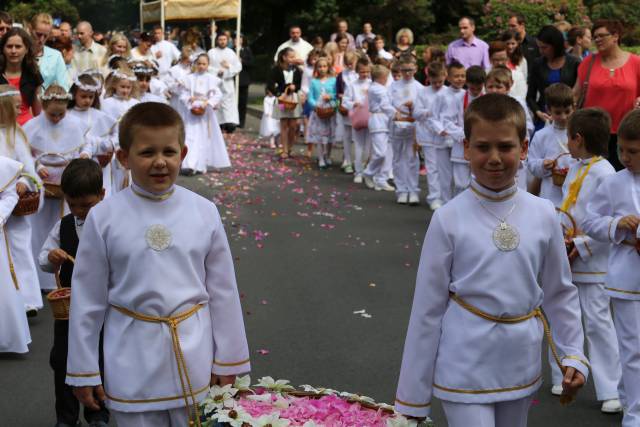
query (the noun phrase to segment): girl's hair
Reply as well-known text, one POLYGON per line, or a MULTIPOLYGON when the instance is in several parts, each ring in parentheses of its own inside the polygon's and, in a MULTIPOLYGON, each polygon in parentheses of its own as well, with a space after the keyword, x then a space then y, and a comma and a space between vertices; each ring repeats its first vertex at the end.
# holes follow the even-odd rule
POLYGON ((504 31, 499 39, 505 43, 512 39, 516 41, 517 45, 515 49, 509 56, 510 62, 515 66, 520 65, 521 61, 522 63, 523 55, 521 45, 521 37, 519 32, 511 30, 504 31))
POLYGON ((102 62, 102 67, 107 66, 110 57, 114 54, 113 50, 113 46, 117 43, 121 41, 125 42, 127 47, 124 56, 129 57, 130 56, 131 46, 129 41, 127 37, 122 33, 116 33, 112 35, 107 46, 107 50, 102 62))
POLYGON ((321 49, 314 49, 308 54, 307 58, 306 63, 308 66, 312 66, 311 61, 312 59, 316 59, 322 57, 326 57, 326 53, 321 49))
POLYGON ((577 43, 577 39, 580 37, 584 37, 586 33, 586 27, 576 26, 574 26, 568 31, 567 36, 567 42, 568 42, 570 46, 575 47, 577 43))
POLYGON ((183 41, 183 46, 185 45, 190 46, 199 45, 200 43, 201 38, 200 33, 197 28, 193 27, 189 27, 191 28, 188 28, 184 36, 183 41))
POLYGON ((316 46, 316 45, 320 46, 324 46, 324 41, 322 37, 320 36, 315 36, 312 40, 311 42, 312 46, 316 46))
POLYGON ((37 78, 37 80, 41 81, 41 77, 35 55, 34 53, 33 42, 30 36, 23 28, 13 27, 7 31, 4 36, 0 40, 0 73, 4 73, 6 66, 6 58, 2 53, 10 37, 19 36, 26 48, 26 53, 22 62, 21 68, 24 73, 37 78))
POLYGON ((1 96, 4 94, 8 94, 11 92, 16 92, 16 90, 13 86, 7 85, 0 85, 0 131, 5 132, 5 139, 8 146, 12 151, 15 147, 16 139, 16 134, 20 134, 25 142, 27 141, 27 137, 21 127, 16 123, 17 115, 15 109, 15 105, 14 96, 10 95, 1 96))
POLYGON ((41 101, 43 110, 47 109, 49 105, 58 103, 67 106, 68 102, 70 99, 70 95, 65 88, 61 86, 56 84, 52 84, 46 89, 44 93, 41 97, 41 101))
POLYGON ((122 67, 113 71, 109 76, 105 85, 105 98, 114 96, 116 92, 116 87, 119 82, 124 79, 129 80, 132 85, 132 90, 130 96, 132 98, 138 98, 138 89, 137 80, 135 75, 132 70, 128 67, 122 67))
POLYGON ((494 54, 498 52, 505 51, 506 53, 507 49, 507 46, 505 42, 501 41, 493 41, 489 43, 489 59, 494 54))
POLYGON ((358 61, 359 57, 360 59, 360 55, 358 52, 354 51, 347 51, 344 55, 344 64, 347 65, 351 65, 358 61))
POLYGON ((318 74, 319 64, 323 64, 327 65, 328 68, 326 76, 331 76, 333 72, 331 62, 328 58, 322 57, 315 62, 313 75, 315 79, 316 78, 320 76, 318 74))
POLYGON ((277 58, 277 66, 281 68, 285 68, 284 66, 289 64, 285 64, 285 58, 290 52, 294 52, 295 51, 291 48, 287 48, 289 47, 283 49, 278 53, 277 58))
POLYGON ((207 61, 207 63, 210 63, 210 60, 207 53, 201 53, 197 55, 193 62, 194 66, 200 58, 205 58, 207 61))
POLYGON ((327 42, 324 47, 324 51, 326 52, 329 57, 333 57, 338 51, 338 47, 336 42, 327 42))
POLYGON ((94 100, 91 107, 96 109, 100 109, 100 92, 101 86, 100 82, 89 74, 80 74, 76 79, 70 89, 72 97, 68 104, 68 109, 72 109, 76 106, 76 102, 75 98, 79 90, 86 90, 85 88, 94 86, 93 87, 97 88, 94 94, 94 100))
POLYGON ((564 41, 564 37, 562 33, 559 29, 552 25, 547 25, 542 28, 537 35, 537 39, 541 42, 546 44, 552 46, 554 53, 554 58, 558 58, 565 55, 564 41))
POLYGON ((343 40, 347 40, 348 42, 348 37, 344 34, 337 34, 334 40, 335 43, 338 44, 343 40))
POLYGON ((399 43, 401 36, 405 35, 408 37, 408 41, 409 45, 412 45, 414 41, 414 35, 411 29, 404 27, 406 28, 401 28, 396 34, 395 41, 396 39, 396 44, 400 44, 399 43))

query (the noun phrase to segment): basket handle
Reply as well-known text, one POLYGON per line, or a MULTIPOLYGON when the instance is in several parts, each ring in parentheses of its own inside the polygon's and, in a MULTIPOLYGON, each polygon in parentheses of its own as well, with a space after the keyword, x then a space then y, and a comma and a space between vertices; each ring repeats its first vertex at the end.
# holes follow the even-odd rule
POLYGON ((564 156, 569 155, 571 154, 567 152, 564 152, 560 154, 553 160, 553 167, 555 168, 559 159, 564 156))
MULTIPOLYGON (((59 266, 54 273, 55 279, 55 281, 57 289, 59 289, 63 288, 63 287, 60 280, 60 272, 61 268, 59 266)), ((75 264, 75 259, 72 255, 67 255, 67 261, 72 262, 70 263, 75 264)))
POLYGON ((575 237, 577 234, 577 224, 574 217, 571 214, 564 210, 558 207, 555 208, 557 212, 563 214, 567 217, 568 217, 570 221, 573 228, 571 229, 572 233, 567 237, 571 238, 575 237))

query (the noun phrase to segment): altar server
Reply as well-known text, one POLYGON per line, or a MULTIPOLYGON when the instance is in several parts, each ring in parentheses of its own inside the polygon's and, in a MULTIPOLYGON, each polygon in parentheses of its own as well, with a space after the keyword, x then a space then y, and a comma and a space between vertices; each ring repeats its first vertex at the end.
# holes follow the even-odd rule
MULTIPOLYGON (((75 158, 80 157, 90 158, 93 154, 93 146, 86 143, 83 124, 73 117, 67 116, 67 105, 71 97, 62 87, 52 84, 41 98, 43 106, 43 113, 26 123, 24 129, 31 147, 32 154, 36 160, 37 173, 45 184, 45 197, 39 212, 28 217, 32 228, 32 259, 37 260, 39 252, 51 229, 55 224, 68 210, 65 203, 60 194, 56 192, 55 188, 59 188, 62 172, 67 163, 75 158), (51 187, 47 188, 50 182, 51 187)), ((56 288, 53 275, 38 270, 40 286, 42 290, 51 290, 56 288)))
POLYGON ((611 300, 622 371, 622 384, 624 391, 624 414, 622 427, 634 427, 640 425, 640 238, 640 110, 636 109, 627 114, 618 128, 618 146, 620 159, 625 168, 613 175, 604 178, 587 207, 587 215, 582 224, 585 233, 598 240, 611 243, 605 289, 611 300))
POLYGON ((543 334, 542 307, 552 325, 559 363, 565 371, 563 382, 565 399, 570 399, 584 383, 589 372, 588 363, 583 353, 583 335, 577 289, 571 282, 571 274, 560 227, 553 205, 518 188, 515 179, 519 164, 526 156, 527 144, 524 112, 517 101, 505 95, 487 94, 473 101, 465 114, 465 157, 469 160, 474 179, 469 188, 434 213, 423 246, 410 322, 406 340, 395 407, 400 413, 422 418, 429 414, 433 396, 441 400, 450 427, 525 427, 532 396, 541 384, 541 345, 543 334))
MULTIPOLYGON (((0 249, 0 353, 8 352, 15 353, 28 353, 28 345, 31 341, 30 333, 24 306, 24 300, 18 289, 11 269, 12 259, 9 245, 1 244, 0 249)), ((6 233, 6 223, 18 201, 16 186, 23 168, 22 164, 9 158, 0 156, 0 239, 8 241, 9 237, 6 233)))
POLYGON ((232 259, 223 225, 215 205, 191 191, 175 185, 181 161, 186 155, 184 128, 180 117, 170 106, 156 103, 143 103, 133 107, 121 121, 119 159, 132 173, 132 185, 93 208, 84 224, 72 281, 68 360, 66 383, 75 387, 74 393, 87 408, 98 409, 99 399, 104 399, 119 427, 157 426, 161 427, 193 425, 200 426, 198 403, 207 395, 210 384, 232 384, 236 375, 250 371, 249 356, 232 259), (104 378, 100 375, 98 351, 99 331, 104 324, 104 378))
POLYGON ((235 76, 242 71, 242 65, 236 53, 227 46, 228 42, 228 37, 223 33, 219 33, 216 38, 216 46, 208 51, 208 55, 211 69, 214 74, 222 80, 221 88, 222 96, 220 107, 216 112, 218 122, 225 132, 233 132, 239 123, 238 107, 236 102, 235 93, 235 76))

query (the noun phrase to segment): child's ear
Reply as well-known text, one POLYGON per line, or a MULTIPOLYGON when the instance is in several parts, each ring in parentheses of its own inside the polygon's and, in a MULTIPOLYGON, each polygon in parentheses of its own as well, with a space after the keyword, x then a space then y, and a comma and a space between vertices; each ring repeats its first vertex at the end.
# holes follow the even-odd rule
POLYGON ((527 159, 528 153, 529 143, 528 139, 525 139, 525 140, 521 142, 521 149, 520 160, 523 161, 527 159))
POLYGON ((469 149, 470 143, 468 139, 464 138, 463 140, 464 152, 464 159, 468 161, 469 161, 469 149))
POLYGON ((181 161, 184 160, 188 152, 188 148, 185 144, 181 149, 181 153, 180 155, 181 157, 181 161))
POLYGON ((126 168, 124 169, 129 169, 128 162, 129 153, 128 150, 120 149, 118 149, 116 153, 116 157, 119 162, 126 168))

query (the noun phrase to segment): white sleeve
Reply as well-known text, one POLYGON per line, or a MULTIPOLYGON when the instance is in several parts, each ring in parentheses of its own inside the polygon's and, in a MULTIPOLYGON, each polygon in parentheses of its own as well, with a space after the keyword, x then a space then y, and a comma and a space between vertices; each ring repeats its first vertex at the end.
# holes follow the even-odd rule
POLYGON ((210 250, 205 260, 205 283, 209 298, 209 304, 213 329, 214 361, 212 368, 212 373, 220 375, 232 375, 250 372, 250 360, 243 319, 242 309, 238 292, 232 256, 224 229, 219 214, 216 209, 213 220, 215 224, 215 230, 212 237, 210 250))
POLYGON ((395 409, 402 414, 419 417, 427 416, 430 412, 436 358, 440 340, 442 319, 449 300, 450 273, 453 259, 453 244, 447 235, 439 213, 435 212, 427 231, 420 260, 412 309, 404 349, 399 382, 395 403, 395 409))
POLYGON ((441 119, 442 114, 445 104, 444 97, 441 95, 437 95, 432 105, 433 113, 427 121, 427 126, 434 134, 440 135, 445 129, 444 125, 441 119))
POLYGON ((214 85, 210 90, 208 96, 208 104, 215 109, 216 108, 217 108, 222 100, 223 96, 222 92, 219 85, 214 85))
POLYGON ((593 197, 587 205, 585 218, 581 225, 585 233, 596 240, 603 242, 608 242, 618 244, 629 237, 627 230, 618 230, 618 224, 622 216, 613 217, 613 200, 610 198, 616 193, 616 189, 609 188, 608 184, 613 176, 605 179, 598 188, 593 197))
POLYGON ((232 79, 238 74, 242 71, 242 64, 237 56, 238 55, 233 55, 232 59, 229 62, 229 68, 224 69, 224 72, 222 78, 227 79, 232 79))
POLYGON ((544 159, 544 139, 541 137, 544 135, 539 132, 533 136, 530 145, 527 160, 527 166, 532 175, 539 178, 543 178, 551 175, 551 171, 544 169, 543 165, 544 159))
POLYGON ((418 91, 414 104, 412 113, 412 117, 416 120, 421 121, 425 121, 431 117, 432 112, 429 105, 426 92, 427 88, 425 88, 418 91))
POLYGON ((4 226, 12 213, 19 199, 17 192, 15 187, 18 179, 14 179, 11 183, 8 184, 4 191, 0 192, 0 227, 4 226))
POLYGON ((55 273, 55 266, 49 262, 48 257, 50 251, 60 248, 60 230, 61 220, 58 220, 54 226, 49 233, 40 251, 38 258, 38 262, 41 270, 45 272, 51 273, 55 273))
POLYGON ((554 341, 557 347, 563 366, 575 368, 587 378, 590 368, 588 361, 583 352, 584 344, 584 337, 578 293, 576 286, 572 282, 572 275, 566 252, 561 226, 552 203, 547 201, 549 211, 547 215, 549 219, 550 235, 547 250, 543 252, 543 260, 539 276, 540 284, 544 294, 542 307, 549 321, 552 331, 554 341))
POLYGON ((89 213, 85 222, 77 253, 72 282, 71 307, 70 311, 68 353, 66 383, 72 386, 94 386, 102 383, 99 365, 99 339, 108 306, 109 265, 107 254, 106 244, 98 229, 98 225, 92 212, 89 213))
POLYGON ((355 94, 353 87, 353 85, 346 85, 346 89, 343 97, 341 102, 342 106, 348 110, 352 110, 355 102, 354 96, 355 94))

